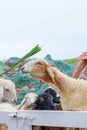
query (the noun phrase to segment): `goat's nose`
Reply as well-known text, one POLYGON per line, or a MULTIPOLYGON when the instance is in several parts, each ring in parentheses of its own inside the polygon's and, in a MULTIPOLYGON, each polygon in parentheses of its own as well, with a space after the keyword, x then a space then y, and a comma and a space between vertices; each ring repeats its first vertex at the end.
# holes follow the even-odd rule
POLYGON ((15 98, 14 102, 15 104, 17 100, 15 98))
POLYGON ((10 102, 15 103, 17 102, 17 99, 15 99, 10 102))

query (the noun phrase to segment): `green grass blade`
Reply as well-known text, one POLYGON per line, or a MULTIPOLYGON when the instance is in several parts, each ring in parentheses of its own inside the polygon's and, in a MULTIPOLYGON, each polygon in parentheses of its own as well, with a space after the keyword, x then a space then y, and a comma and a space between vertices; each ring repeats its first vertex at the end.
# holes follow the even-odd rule
POLYGON ((31 71, 27 71, 24 73, 28 74, 27 73, 39 76, 44 76, 44 73, 37 72, 31 71))
POLYGON ((40 51, 41 51, 41 47, 39 47, 38 43, 34 48, 20 59, 14 64, 12 66, 2 73, 0 75, 1 76, 9 72, 10 71, 11 71, 15 68, 16 68, 18 64, 30 57, 34 55, 40 51))

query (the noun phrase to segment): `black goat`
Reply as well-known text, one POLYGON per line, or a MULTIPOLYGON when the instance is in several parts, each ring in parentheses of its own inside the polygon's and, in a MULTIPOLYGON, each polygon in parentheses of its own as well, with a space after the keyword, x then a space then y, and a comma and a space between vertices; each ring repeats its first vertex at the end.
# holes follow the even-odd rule
POLYGON ((46 92, 53 96, 53 102, 56 103, 60 103, 60 97, 57 92, 53 89, 48 87, 44 92, 46 92))
MULTIPOLYGON (((61 97, 57 96, 57 92, 51 88, 47 88, 43 93, 44 94, 39 95, 35 103, 36 105, 36 109, 39 110, 58 110, 55 104, 55 103, 60 104, 60 98, 61 97)), ((35 126, 34 125, 33 130, 63 130, 65 129, 61 127, 57 127, 43 126, 35 126)))
POLYGON ((39 95, 35 103, 36 105, 36 109, 39 110, 56 110, 55 104, 54 104, 53 100, 53 96, 50 94, 46 92, 42 93, 44 94, 39 95))

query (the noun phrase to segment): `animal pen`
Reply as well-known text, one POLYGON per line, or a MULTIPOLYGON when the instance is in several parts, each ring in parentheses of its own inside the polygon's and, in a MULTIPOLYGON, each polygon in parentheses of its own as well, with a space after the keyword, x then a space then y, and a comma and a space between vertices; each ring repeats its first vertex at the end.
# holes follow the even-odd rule
POLYGON ((46 110, 42 111, 43 110, 19 110, 15 112, 7 111, 0 110, 0 123, 7 124, 8 126, 8 130, 32 130, 32 126, 47 126, 64 127, 68 127, 83 128, 87 128, 87 111, 55 111, 49 110, 51 111, 46 110))

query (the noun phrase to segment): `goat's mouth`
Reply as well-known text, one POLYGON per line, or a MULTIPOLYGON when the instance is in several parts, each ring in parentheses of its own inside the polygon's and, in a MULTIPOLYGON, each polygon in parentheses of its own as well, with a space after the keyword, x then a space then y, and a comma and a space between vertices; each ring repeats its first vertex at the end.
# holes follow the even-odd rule
POLYGON ((36 110, 34 109, 38 106, 34 103, 31 103, 28 107, 29 110, 36 110))
POLYGON ((31 71, 22 71, 23 74, 26 74, 33 75, 41 77, 44 76, 44 73, 37 72, 31 71))
POLYGON ((6 102, 10 103, 14 105, 16 104, 17 99, 9 100, 5 98, 3 98, 2 101, 3 102, 5 103, 6 102))
POLYGON ((11 100, 12 103, 16 103, 17 99, 13 99, 15 100, 11 100))

